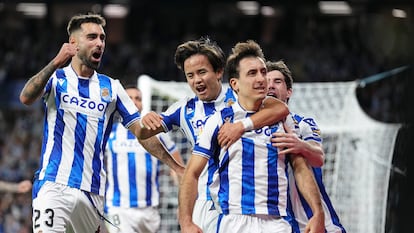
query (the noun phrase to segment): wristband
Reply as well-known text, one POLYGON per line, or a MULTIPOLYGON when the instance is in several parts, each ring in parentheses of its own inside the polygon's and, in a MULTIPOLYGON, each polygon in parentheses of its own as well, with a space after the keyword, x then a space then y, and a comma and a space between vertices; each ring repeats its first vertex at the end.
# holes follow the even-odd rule
POLYGON ((253 122, 252 121, 250 117, 248 117, 242 120, 241 121, 242 125, 243 124, 245 132, 248 131, 253 130, 254 128, 253 122))

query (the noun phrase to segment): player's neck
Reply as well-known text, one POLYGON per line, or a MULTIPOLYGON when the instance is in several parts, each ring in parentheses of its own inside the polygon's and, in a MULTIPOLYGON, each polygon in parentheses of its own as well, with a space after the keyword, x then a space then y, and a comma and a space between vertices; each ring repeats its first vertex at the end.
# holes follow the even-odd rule
POLYGON ((241 107, 247 111, 251 111, 255 112, 259 111, 260 108, 262 104, 263 99, 259 100, 260 99, 255 100, 251 98, 244 98, 241 96, 239 96, 238 101, 241 107))
POLYGON ((89 78, 94 74, 94 70, 87 66, 81 63, 77 62, 74 60, 73 59, 71 64, 73 69, 76 73, 78 76, 82 77, 89 78))

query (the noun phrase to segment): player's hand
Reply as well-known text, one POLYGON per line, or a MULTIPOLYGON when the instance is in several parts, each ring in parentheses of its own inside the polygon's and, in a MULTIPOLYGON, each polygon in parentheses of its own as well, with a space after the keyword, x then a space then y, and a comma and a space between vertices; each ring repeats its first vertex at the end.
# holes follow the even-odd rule
POLYGON ((25 193, 31 190, 32 186, 32 182, 29 180, 25 180, 18 183, 18 185, 17 192, 20 193, 25 193))
POLYGON ((303 141, 295 134, 291 128, 289 128, 284 122, 284 126, 285 132, 277 132, 272 134, 273 136, 271 140, 273 146, 278 148, 278 154, 282 155, 291 154, 300 154, 303 150, 303 141))
POLYGON ((53 59, 53 63, 56 68, 59 68, 65 65, 69 59, 70 59, 77 54, 78 48, 75 44, 65 43, 64 43, 55 58, 53 59))
POLYGON ((322 211, 321 214, 314 214, 309 220, 307 224, 304 232, 307 233, 323 233, 325 232, 324 215, 322 211))
POLYGON ((243 124, 240 122, 233 123, 225 122, 220 128, 219 130, 218 137, 217 137, 219 145, 223 148, 228 148, 236 141, 241 138, 241 137, 244 133, 245 132, 243 124))
POLYGON ((148 113, 141 118, 141 126, 144 126, 146 129, 155 130, 160 127, 161 127, 161 121, 163 118, 163 117, 155 112, 152 111, 148 113))
POLYGON ((203 232, 196 224, 193 223, 189 224, 181 225, 181 233, 201 233, 203 232))

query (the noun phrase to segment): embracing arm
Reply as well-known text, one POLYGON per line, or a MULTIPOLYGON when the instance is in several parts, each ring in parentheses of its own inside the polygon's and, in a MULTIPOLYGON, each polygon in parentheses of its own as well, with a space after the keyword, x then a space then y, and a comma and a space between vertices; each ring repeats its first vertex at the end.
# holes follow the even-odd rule
POLYGON ((38 99, 43 93, 44 88, 47 82, 55 70, 65 64, 70 58, 76 54, 76 48, 73 44, 66 43, 62 45, 62 46, 59 52, 54 59, 39 72, 28 80, 25 85, 20 94, 20 102, 26 105, 30 105, 38 99))
POLYGON ((151 111, 143 116, 140 120, 140 130, 136 136, 140 139, 147 139, 159 133, 164 132, 164 129, 161 124, 162 116, 158 114, 155 112, 151 111))
POLYGON ((141 129, 139 121, 135 121, 129 128, 134 134, 138 139, 140 143, 149 153, 157 158, 168 166, 172 169, 180 176, 183 174, 184 170, 184 166, 175 160, 173 156, 169 153, 161 143, 158 138, 154 136, 147 139, 142 139, 138 138, 137 134, 141 129))
POLYGON ((198 179, 203 169, 207 163, 207 159, 203 157, 196 155, 192 155, 188 163, 183 177, 181 183, 179 190, 179 223, 181 227, 181 232, 183 233, 198 232, 196 233, 202 232, 200 228, 193 222, 192 217, 193 210, 197 194, 198 179))
POLYGON ((249 131, 253 129, 258 129, 268 125, 276 124, 275 123, 285 119, 289 112, 288 106, 283 102, 274 97, 269 97, 264 99, 262 108, 260 110, 249 117, 237 122, 233 124, 229 123, 225 123, 219 130, 218 139, 220 145, 228 147, 241 137, 245 131, 249 131))
POLYGON ((296 133, 294 133, 284 122, 284 128, 286 132, 279 132, 273 133, 273 137, 271 137, 272 145, 279 148, 279 154, 283 155, 292 154, 298 155, 299 154, 303 156, 312 167, 321 167, 324 163, 324 159, 325 155, 321 144, 315 141, 306 141, 298 137, 296 133))
POLYGON ((319 189, 317 185, 312 171, 303 157, 299 155, 291 155, 292 162, 292 166, 294 173, 295 180, 299 190, 311 208, 313 215, 310 219, 306 227, 305 232, 310 232, 321 233, 325 232, 324 215, 319 189))

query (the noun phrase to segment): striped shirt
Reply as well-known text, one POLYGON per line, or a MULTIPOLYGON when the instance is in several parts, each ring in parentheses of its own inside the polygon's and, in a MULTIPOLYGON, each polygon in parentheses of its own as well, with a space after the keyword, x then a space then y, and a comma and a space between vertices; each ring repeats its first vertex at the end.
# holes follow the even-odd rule
MULTIPOLYGON (((215 112, 233 104, 236 100, 236 95, 230 87, 226 89, 222 88, 221 92, 216 100, 209 102, 200 101, 196 96, 192 98, 186 98, 177 102, 169 107, 162 115, 164 117, 162 122, 165 132, 172 130, 174 126, 179 127, 182 131, 192 146, 194 146, 196 140, 200 133, 204 130, 204 126, 207 119, 215 112)), ((212 176, 214 172, 214 167, 207 165, 200 175, 198 182, 198 200, 211 200, 211 199, 208 187, 212 180, 212 176)), ((212 161, 208 162, 211 166, 212 161)))
MULTIPOLYGON (((293 217, 290 221, 293 228, 293 232, 296 233, 304 232, 306 225, 311 217, 312 213, 310 206, 298 191, 291 166, 289 164, 289 195, 290 203, 289 208, 293 217)), ((325 227, 327 233, 333 233, 346 232, 341 224, 324 186, 322 179, 322 168, 312 168, 316 182, 319 188, 322 200, 322 204, 325 215, 325 227)), ((319 127, 312 118, 305 118, 296 114, 290 113, 290 117, 287 117, 287 122, 291 128, 293 128, 298 137, 306 141, 313 141, 321 144, 322 140, 319 127)))
MULTIPOLYGON (((117 123, 112 126, 112 131, 109 137, 106 153, 107 161, 107 170, 108 176, 105 200, 105 207, 110 207, 141 208, 151 206, 158 206, 159 202, 159 191, 158 178, 160 161, 145 150, 132 133, 120 124, 117 123)), ((157 135, 161 142, 170 153, 174 153, 177 149, 173 141, 165 133, 157 135)))
POLYGON ((246 111, 237 103, 218 112, 209 118, 206 124, 203 132, 198 139, 197 143, 194 148, 193 154, 206 157, 208 159, 214 161, 218 169, 214 176, 210 189, 216 208, 220 212, 224 214, 242 214, 246 215, 255 214, 260 214, 278 216, 287 216, 288 179, 287 174, 287 166, 285 156, 278 155, 277 148, 273 147, 270 140, 273 132, 283 131, 283 126, 280 122, 271 126, 266 126, 262 128, 245 132, 240 139, 233 144, 226 150, 222 149, 218 144, 217 136, 220 127, 225 121, 234 122, 244 119, 254 113, 246 111))
MULTIPOLYGON (((66 185, 103 196, 105 191, 106 173, 104 169, 103 158, 107 140, 112 127, 114 113, 118 112, 123 119, 122 124, 128 127, 140 117, 138 110, 125 91, 119 81, 95 72, 90 78, 78 77, 70 65, 64 68, 56 70, 45 86, 45 93, 43 97, 45 112, 44 128, 40 166, 37 172, 38 179, 42 181, 50 181, 66 185)), ((34 190, 34 198, 37 190, 34 190)))

